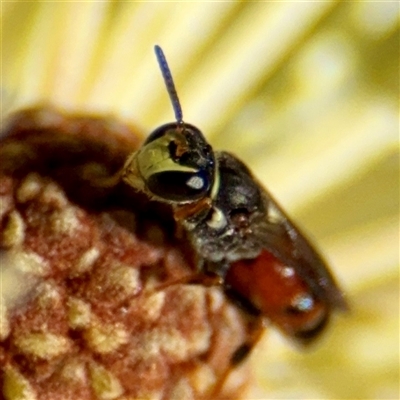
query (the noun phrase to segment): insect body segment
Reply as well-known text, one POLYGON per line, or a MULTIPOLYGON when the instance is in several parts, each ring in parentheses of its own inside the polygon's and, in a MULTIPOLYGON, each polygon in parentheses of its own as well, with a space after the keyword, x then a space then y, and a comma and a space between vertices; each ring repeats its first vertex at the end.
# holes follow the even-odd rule
MULTIPOLYGON (((214 276, 222 283, 225 291, 237 304, 256 320, 257 332, 261 324, 257 322, 265 318, 274 324, 285 334, 301 343, 306 343, 318 335, 328 320, 333 309, 344 310, 347 306, 342 293, 321 257, 265 189, 258 183, 244 164, 234 156, 225 152, 214 152, 201 132, 195 127, 182 121, 182 114, 173 81, 161 49, 157 45, 156 52, 174 108, 177 121, 157 128, 148 138, 140 149, 128 158, 123 171, 123 178, 128 184, 158 201, 172 205, 176 221, 186 232, 198 258, 202 260, 202 274, 207 277, 214 276)), ((233 363, 243 359, 260 335, 257 333, 232 356, 233 363)))
POLYGON ((214 263, 221 262, 229 263, 245 258, 254 258, 260 253, 262 246, 258 234, 264 227, 266 223, 265 216, 265 208, 261 191, 251 176, 247 168, 231 154, 224 152, 214 152, 218 164, 219 190, 210 195, 212 207, 209 213, 198 220, 196 225, 188 224, 184 219, 179 222, 186 228, 197 251, 203 258, 214 263))
POLYGON ((318 335, 325 325, 329 316, 328 308, 323 299, 318 298, 309 287, 299 276, 293 268, 285 265, 270 253, 264 250, 257 258, 240 260, 231 265, 225 278, 225 284, 234 287, 239 296, 249 300, 255 307, 284 333, 304 345, 318 335))

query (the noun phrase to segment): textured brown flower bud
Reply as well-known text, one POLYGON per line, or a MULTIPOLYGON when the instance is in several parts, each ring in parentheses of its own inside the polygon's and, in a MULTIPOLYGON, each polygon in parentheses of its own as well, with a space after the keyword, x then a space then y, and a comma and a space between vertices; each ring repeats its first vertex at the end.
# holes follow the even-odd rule
POLYGON ((2 284, 0 310, 0 354, 2 398, 9 400, 176 399, 238 398, 245 388, 246 368, 236 370, 216 393, 213 388, 230 367, 230 357, 244 339, 249 328, 244 316, 226 300, 220 288, 181 284, 166 285, 192 273, 190 248, 183 239, 177 240, 171 212, 133 191, 121 182, 110 183, 129 153, 137 147, 139 140, 133 129, 112 119, 68 115, 44 108, 19 112, 9 121, 2 134, 0 152, 0 263, 2 284))

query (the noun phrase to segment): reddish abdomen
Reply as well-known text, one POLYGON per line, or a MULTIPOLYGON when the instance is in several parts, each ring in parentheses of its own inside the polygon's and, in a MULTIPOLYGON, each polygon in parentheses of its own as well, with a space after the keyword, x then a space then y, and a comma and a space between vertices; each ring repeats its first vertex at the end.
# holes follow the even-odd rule
POLYGON ((300 277, 294 268, 285 265, 270 253, 264 250, 256 259, 237 261, 231 265, 225 278, 225 282, 229 288, 248 301, 276 326, 287 335, 305 344, 317 336, 325 325, 329 315, 328 306, 322 301, 314 296, 310 288, 300 277))

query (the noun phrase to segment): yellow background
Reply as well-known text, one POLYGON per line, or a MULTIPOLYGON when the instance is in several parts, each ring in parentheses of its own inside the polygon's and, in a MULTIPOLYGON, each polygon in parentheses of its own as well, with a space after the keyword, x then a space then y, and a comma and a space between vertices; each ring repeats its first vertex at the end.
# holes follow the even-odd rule
POLYGON ((200 127, 215 148, 233 151, 248 164, 263 183, 321 248, 346 291, 351 307, 351 313, 337 319, 318 347, 311 352, 297 353, 274 332, 266 336, 253 353, 254 379, 248 397, 254 399, 280 398, 339 399, 399 399, 399 99, 399 2, 135 2, 2 2, 1 102, 3 115, 22 106, 46 102, 73 110, 115 114, 143 128, 144 135, 158 125, 174 118, 153 50, 154 44, 162 45, 178 88, 185 121, 200 127))

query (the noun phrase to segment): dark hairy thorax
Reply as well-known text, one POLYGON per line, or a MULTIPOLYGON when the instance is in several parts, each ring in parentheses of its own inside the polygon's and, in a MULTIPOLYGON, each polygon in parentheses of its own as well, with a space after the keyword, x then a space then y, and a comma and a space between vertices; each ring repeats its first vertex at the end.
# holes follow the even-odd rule
POLYGON ((213 197, 208 208, 186 219, 183 223, 195 248, 207 261, 218 262, 223 261, 230 262, 243 258, 254 258, 260 253, 261 247, 256 235, 256 231, 266 224, 265 208, 261 191, 246 166, 234 156, 226 152, 216 152, 215 156, 218 164, 219 184, 218 189, 213 197))

